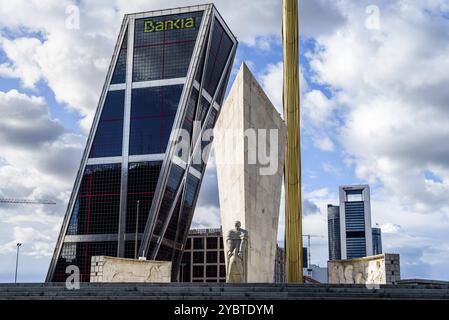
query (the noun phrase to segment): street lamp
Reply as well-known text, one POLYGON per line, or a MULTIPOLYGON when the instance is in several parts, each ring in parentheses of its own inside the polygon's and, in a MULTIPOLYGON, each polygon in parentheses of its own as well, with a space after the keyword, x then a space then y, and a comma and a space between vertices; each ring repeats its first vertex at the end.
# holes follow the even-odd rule
POLYGON ((17 279, 18 265, 19 253, 19 249, 22 244, 23 243, 17 243, 17 251, 16 262, 15 277, 15 283, 17 283, 17 279))
POLYGON ((140 200, 137 200, 137 204, 136 221, 135 238, 135 259, 138 259, 138 251, 137 253, 138 247, 138 239, 139 221, 139 214, 140 204, 140 200))

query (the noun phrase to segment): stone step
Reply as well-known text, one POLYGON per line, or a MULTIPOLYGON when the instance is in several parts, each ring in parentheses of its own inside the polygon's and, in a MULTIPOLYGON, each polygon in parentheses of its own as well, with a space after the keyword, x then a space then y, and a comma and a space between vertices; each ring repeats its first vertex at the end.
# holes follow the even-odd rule
POLYGON ((181 284, 177 283, 149 284, 109 283, 105 284, 93 283, 83 283, 80 290, 67 290, 62 283, 57 284, 51 283, 41 284, 0 284, 0 300, 34 299, 38 300, 99 299, 103 300, 118 299, 183 299, 220 300, 224 299, 239 300, 251 300, 266 299, 270 300, 289 299, 413 299, 449 299, 449 291, 448 286, 382 286, 376 290, 370 290, 361 285, 303 285, 281 284, 227 284, 197 283, 181 284))

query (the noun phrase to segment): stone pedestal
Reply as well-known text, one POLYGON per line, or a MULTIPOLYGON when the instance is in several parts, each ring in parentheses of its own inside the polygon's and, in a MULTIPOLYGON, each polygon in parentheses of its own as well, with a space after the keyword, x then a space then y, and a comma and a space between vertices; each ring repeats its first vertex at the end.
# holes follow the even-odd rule
POLYGON ((399 254, 382 254, 363 258, 344 260, 336 260, 328 261, 328 279, 330 284, 364 284, 368 285, 391 284, 396 284, 400 279, 400 267, 399 254))
MULTIPOLYGON (((228 97, 224 104, 216 125, 214 135, 214 143, 217 165, 217 173, 222 227, 224 236, 233 229, 236 221, 241 221, 241 227, 248 232, 248 250, 246 262, 247 282, 273 282, 280 201, 284 159, 286 130, 284 122, 246 65, 242 64, 228 97)), ((229 249, 225 241, 225 256, 228 260, 227 253, 229 249)))
POLYGON ((170 282, 171 278, 171 262, 159 261, 153 261, 129 259, 101 256, 92 256, 91 263, 91 271, 90 282, 130 282, 134 283, 147 282, 155 282, 159 283, 164 282, 170 282))

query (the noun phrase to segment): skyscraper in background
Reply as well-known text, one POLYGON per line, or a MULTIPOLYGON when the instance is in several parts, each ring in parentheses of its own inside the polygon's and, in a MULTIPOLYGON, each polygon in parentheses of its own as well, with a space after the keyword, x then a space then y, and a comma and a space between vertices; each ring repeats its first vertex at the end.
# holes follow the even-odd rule
POLYGON ((350 186, 339 186, 340 208, 340 225, 341 247, 341 259, 349 259, 369 256, 373 254, 373 246, 371 224, 370 190, 368 185, 354 185, 350 186))
POLYGON ((340 225, 340 207, 329 204, 327 208, 328 220, 328 242, 329 256, 329 260, 341 260, 341 248, 340 225))
POLYGON ((172 278, 176 277, 203 176, 208 155, 207 142, 202 141, 201 134, 204 130, 213 128, 222 105, 238 42, 212 4, 125 15, 89 136, 47 277, 47 281, 65 281, 67 276, 65 272, 67 265, 75 265, 80 269, 81 281, 89 281, 91 256, 102 255, 131 258, 142 256, 155 260, 172 261, 172 278), (181 155, 176 143, 178 137, 177 128, 189 133, 191 140, 187 147, 187 153, 181 155))
POLYGON ((373 255, 383 254, 382 253, 382 245, 381 228, 375 227, 373 227, 372 230, 373 248, 373 255))

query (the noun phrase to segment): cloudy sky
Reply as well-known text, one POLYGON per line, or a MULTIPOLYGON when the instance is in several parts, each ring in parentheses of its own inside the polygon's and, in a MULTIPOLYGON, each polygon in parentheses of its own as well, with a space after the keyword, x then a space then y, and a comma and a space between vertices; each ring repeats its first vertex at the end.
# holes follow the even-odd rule
MULTIPOLYGON (((401 254, 402 277, 449 279, 449 61, 449 0, 300 0, 301 35, 302 103, 302 132, 304 233, 316 235, 312 240, 312 263, 324 266, 327 259, 327 236, 326 205, 338 201, 338 184, 370 183, 372 192, 372 221, 382 226, 384 251, 401 254)), ((0 2, 0 197, 56 199, 57 206, 0 205, 0 282, 14 281, 15 243, 22 242, 19 281, 43 281, 45 276, 81 157, 123 15, 127 13, 195 4, 199 1, 161 0, 49 0, 5 1, 0 2), (80 21, 77 26, 76 14, 79 10, 80 21)), ((245 60, 280 111, 282 98, 281 0, 238 1, 234 0, 215 0, 215 4, 240 41, 233 76, 241 63, 245 60)), ((220 225, 215 167, 211 161, 193 220, 196 227, 214 227, 220 225)), ((279 239, 283 238, 281 226, 279 239)))

